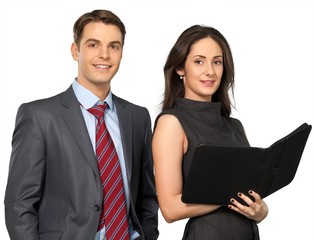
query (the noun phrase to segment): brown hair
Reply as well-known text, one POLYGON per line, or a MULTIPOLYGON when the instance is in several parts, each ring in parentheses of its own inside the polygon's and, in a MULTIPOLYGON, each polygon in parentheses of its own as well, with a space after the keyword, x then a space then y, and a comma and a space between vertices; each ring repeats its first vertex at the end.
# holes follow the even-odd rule
POLYGON ((79 47, 82 35, 83 30, 86 25, 91 22, 101 22, 105 24, 109 24, 117 26, 120 30, 122 35, 122 45, 124 45, 124 43, 126 31, 125 27, 123 23, 118 16, 116 16, 113 12, 106 10, 94 10, 94 11, 83 14, 82 16, 78 18, 73 27, 73 33, 74 41, 77 45, 79 47))
POLYGON ((169 54, 164 67, 165 86, 164 95, 164 99, 162 103, 162 111, 173 107, 176 98, 180 98, 184 97, 184 86, 182 80, 176 71, 176 69, 183 68, 192 45, 197 41, 206 37, 210 37, 220 45, 223 53, 223 64, 224 68, 221 82, 219 87, 212 97, 213 102, 222 102, 221 114, 225 116, 230 116, 231 112, 231 102, 229 97, 228 90, 231 89, 233 97, 234 81, 234 65, 231 50, 227 41, 223 35, 217 30, 211 27, 199 25, 193 25, 187 29, 181 34, 172 48, 169 54))

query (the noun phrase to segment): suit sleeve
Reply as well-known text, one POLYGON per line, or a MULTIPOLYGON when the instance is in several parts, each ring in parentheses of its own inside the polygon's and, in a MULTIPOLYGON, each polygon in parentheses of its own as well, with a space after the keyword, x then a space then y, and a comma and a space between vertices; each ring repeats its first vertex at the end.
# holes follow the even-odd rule
POLYGON ((142 196, 139 198, 140 210, 139 219, 145 235, 145 240, 150 240, 157 239, 159 234, 158 229, 158 211, 159 207, 157 199, 155 184, 154 172, 153 168, 152 151, 151 147, 152 141, 152 133, 150 116, 147 111, 147 120, 145 140, 145 144, 143 149, 142 162, 142 172, 141 176, 142 178, 140 182, 141 186, 140 187, 142 196))
POLYGON ((34 112, 29 104, 22 104, 17 112, 15 128, 12 141, 12 149, 9 170, 8 178, 5 195, 5 219, 7 228, 11 239, 17 240, 21 239, 25 240, 30 239, 34 240, 39 239, 38 234, 38 226, 37 207, 41 197, 42 186, 45 170, 45 143, 39 123, 34 112))

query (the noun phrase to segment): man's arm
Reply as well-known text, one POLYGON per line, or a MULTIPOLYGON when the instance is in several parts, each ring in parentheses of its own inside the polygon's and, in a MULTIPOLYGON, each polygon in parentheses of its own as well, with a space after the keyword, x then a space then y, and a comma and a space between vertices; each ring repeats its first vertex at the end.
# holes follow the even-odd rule
POLYGON ((12 149, 9 170, 8 180, 5 195, 5 219, 10 238, 16 240, 21 239, 25 240, 30 239, 34 240, 39 239, 38 234, 38 223, 37 208, 41 197, 42 185, 45 170, 45 149, 43 136, 39 124, 38 120, 33 110, 29 104, 22 104, 17 113, 15 128, 12 141, 12 149))
POLYGON ((152 156, 152 147, 151 149, 152 142, 152 138, 151 119, 147 110, 147 123, 146 128, 145 141, 143 149, 141 171, 140 187, 141 195, 138 200, 140 206, 136 206, 140 208, 140 215, 138 216, 145 235, 145 239, 153 240, 158 238, 159 234, 158 227, 158 211, 159 207, 156 192, 154 173, 153 163, 152 156))

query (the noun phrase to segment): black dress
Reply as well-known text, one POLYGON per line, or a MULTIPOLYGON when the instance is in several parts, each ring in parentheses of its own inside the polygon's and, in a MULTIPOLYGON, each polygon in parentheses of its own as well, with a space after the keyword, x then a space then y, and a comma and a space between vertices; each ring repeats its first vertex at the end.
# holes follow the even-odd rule
MULTIPOLYGON (((188 174, 191 164, 193 154, 195 149, 199 144, 204 143, 213 145, 234 146, 250 146, 245 135, 243 127, 240 121, 234 118, 226 118, 221 115, 221 103, 195 101, 181 98, 177 98, 173 108, 163 112, 156 118, 156 123, 160 115, 167 114, 173 115, 178 119, 184 130, 188 140, 188 148, 183 157, 183 184, 188 174)), ((234 211, 224 207, 220 208, 208 214, 196 217, 190 218, 186 225, 183 238, 187 240, 205 240, 209 239, 214 240, 259 240, 258 228, 255 222, 234 211)))

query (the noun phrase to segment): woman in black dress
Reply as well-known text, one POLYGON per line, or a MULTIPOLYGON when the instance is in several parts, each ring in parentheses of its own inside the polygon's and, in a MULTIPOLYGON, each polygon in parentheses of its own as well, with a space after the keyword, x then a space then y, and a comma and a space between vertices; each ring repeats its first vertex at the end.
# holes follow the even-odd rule
MULTIPOLYGON (((189 239, 204 240, 208 239, 221 240, 248 240, 259 239, 257 224, 267 216, 268 210, 266 203, 260 198, 259 194, 253 191, 237 194, 246 204, 242 204, 234 198, 230 199, 230 205, 226 206, 199 204, 186 204, 181 201, 182 191, 184 183, 190 168, 194 150, 198 145, 203 143, 215 145, 234 146, 249 146, 242 124, 238 119, 230 117, 232 105, 229 96, 229 89, 233 94, 234 74, 234 68, 232 55, 228 42, 219 31, 211 27, 194 25, 183 32, 171 50, 164 67, 165 83, 164 99, 162 103, 162 112, 156 117, 153 139, 153 155, 155 170, 157 193, 161 211, 166 221, 170 223, 181 219, 190 218, 185 228, 183 239, 189 239)), ((206 182, 203 186, 194 187, 206 187, 206 182)))

